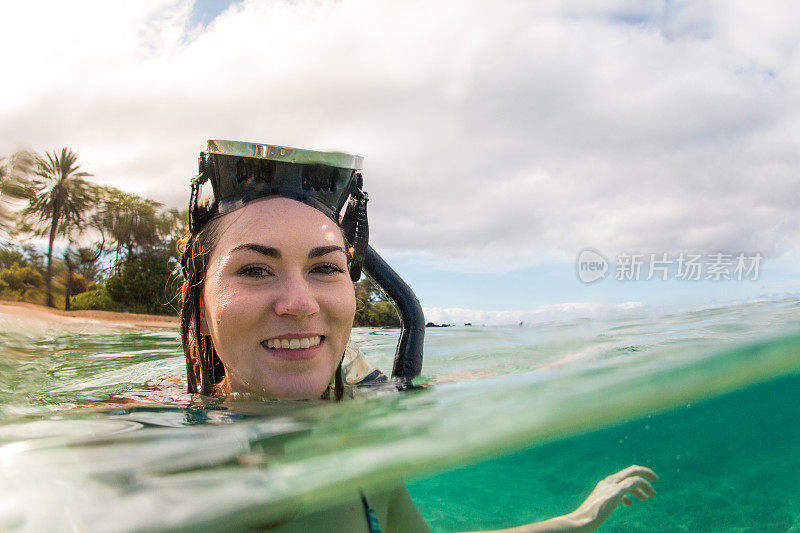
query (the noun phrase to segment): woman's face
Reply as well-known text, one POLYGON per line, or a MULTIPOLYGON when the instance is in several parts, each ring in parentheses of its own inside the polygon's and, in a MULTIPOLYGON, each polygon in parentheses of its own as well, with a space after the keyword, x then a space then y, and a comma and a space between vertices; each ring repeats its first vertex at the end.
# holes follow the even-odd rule
POLYGON ((277 197, 252 202, 220 218, 217 224, 217 240, 210 257, 202 296, 201 333, 210 335, 217 353, 225 368, 225 376, 222 386, 225 392, 254 392, 277 398, 317 398, 324 392, 340 361, 348 341, 355 312, 354 288, 347 269, 347 257, 341 230, 320 211, 294 200, 277 197))

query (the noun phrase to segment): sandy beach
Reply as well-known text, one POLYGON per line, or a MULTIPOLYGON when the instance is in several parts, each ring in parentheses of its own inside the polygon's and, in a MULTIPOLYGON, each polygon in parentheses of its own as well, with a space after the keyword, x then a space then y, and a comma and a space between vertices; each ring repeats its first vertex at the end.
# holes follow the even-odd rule
POLYGON ((4 315, 20 321, 27 319, 32 319, 60 324, 78 325, 87 324, 96 324, 120 327, 143 328, 179 329, 179 322, 177 317, 91 310, 71 311, 65 311, 28 303, 9 301, 0 301, 0 316, 4 315))

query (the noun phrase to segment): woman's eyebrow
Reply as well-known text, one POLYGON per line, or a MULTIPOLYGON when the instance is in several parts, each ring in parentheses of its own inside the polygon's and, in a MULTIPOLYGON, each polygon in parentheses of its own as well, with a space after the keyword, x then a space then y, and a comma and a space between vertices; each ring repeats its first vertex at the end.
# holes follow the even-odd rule
POLYGON ((251 250, 266 256, 271 257, 276 259, 280 259, 281 255, 280 251, 276 248, 262 245, 254 243, 246 243, 235 247, 235 248, 230 251, 233 252, 240 250, 251 250))
POLYGON ((309 251, 308 258, 310 259, 315 258, 326 255, 335 251, 340 251, 346 255, 347 255, 346 251, 342 247, 334 245, 329 246, 316 247, 309 251))
MULTIPOLYGON (((240 250, 250 250, 269 257, 277 259, 281 259, 281 252, 276 248, 255 243, 247 243, 236 246, 231 252, 234 252, 240 250)), ((310 250, 308 254, 309 259, 320 257, 336 251, 340 251, 346 255, 348 253, 340 246, 333 245, 329 246, 316 247, 310 250)))

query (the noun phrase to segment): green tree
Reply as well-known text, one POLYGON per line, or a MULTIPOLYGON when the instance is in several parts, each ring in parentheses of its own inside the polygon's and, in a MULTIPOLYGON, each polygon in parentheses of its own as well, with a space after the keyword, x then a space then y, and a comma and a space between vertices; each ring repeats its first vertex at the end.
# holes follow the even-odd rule
POLYGON ((86 291, 88 286, 87 278, 80 273, 75 270, 87 262, 93 264, 99 258, 102 248, 93 257, 87 248, 80 248, 76 251, 72 251, 69 245, 65 250, 63 258, 66 268, 66 272, 62 276, 65 289, 65 310, 69 311, 72 296, 86 291))
POLYGON ((69 148, 65 147, 60 152, 46 153, 44 157, 35 155, 28 196, 28 204, 22 211, 23 221, 27 222, 38 236, 48 235, 47 270, 45 276, 48 306, 54 307, 52 291, 52 254, 54 242, 59 235, 66 236, 75 229, 80 227, 89 210, 96 206, 97 188, 82 178, 91 174, 79 170, 78 155, 69 148))
POLYGON ((121 309, 120 305, 113 301, 104 287, 100 287, 95 289, 84 292, 72 297, 71 302, 71 308, 75 310, 96 310, 117 311, 121 309))
POLYGON ((119 274, 110 277, 106 283, 105 288, 110 298, 121 307, 133 312, 156 314, 177 314, 178 304, 176 299, 180 281, 175 271, 176 263, 171 258, 169 250, 163 247, 148 250, 125 262, 121 267, 119 274))
POLYGON ((12 244, 0 244, 0 268, 9 268, 14 262, 22 266, 31 266, 42 272, 44 271, 43 264, 44 266, 43 258, 39 252, 30 244, 20 246, 12 244))
POLYGON ((22 300, 33 301, 37 303, 41 303, 42 290, 44 285, 41 273, 31 266, 22 266, 14 261, 9 267, 0 269, 0 290, 6 297, 10 297, 16 300, 22 300))
POLYGON ((75 251, 71 261, 74 266, 75 272, 79 274, 91 284, 99 281, 100 272, 99 261, 104 251, 104 242, 94 244, 95 247, 80 247, 75 251))
POLYGON ((400 318, 394 306, 390 301, 384 299, 374 303, 372 307, 372 312, 374 323, 370 325, 388 327, 400 327, 400 318))
POLYGON ((177 254, 176 245, 178 240, 183 237, 188 230, 188 209, 182 211, 174 208, 159 213, 158 224, 163 246, 170 251, 175 260, 179 262, 180 258, 177 254))
MULTIPOLYGON (((108 253, 112 254, 110 274, 102 287, 72 301, 83 309, 96 304, 105 309, 126 309, 133 312, 161 314, 177 312, 175 298, 179 285, 176 269, 179 259, 176 254, 175 243, 185 232, 189 213, 173 209, 166 210, 158 202, 110 187, 104 187, 102 193, 102 199, 91 223, 100 232, 104 242, 108 242, 108 253)), ((83 271, 89 272, 89 267, 83 266, 83 271)))
POLYGON ((400 327, 400 318, 392 302, 386 298, 376 283, 370 277, 366 277, 355 284, 356 300, 356 313, 354 319, 354 326, 369 326, 400 327))
POLYGON ((108 239, 115 250, 114 269, 119 273, 119 268, 123 261, 133 259, 137 250, 151 248, 159 243, 164 223, 159 216, 160 203, 139 196, 133 193, 128 193, 112 187, 105 187, 103 190, 101 206, 95 218, 94 224, 101 230, 108 239))

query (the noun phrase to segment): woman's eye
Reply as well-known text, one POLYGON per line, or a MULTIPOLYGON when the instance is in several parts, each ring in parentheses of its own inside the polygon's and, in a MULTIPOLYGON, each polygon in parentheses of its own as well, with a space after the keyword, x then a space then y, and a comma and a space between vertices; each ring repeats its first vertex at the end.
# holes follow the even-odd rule
POLYGON ((240 269, 237 274, 242 276, 254 278, 258 278, 265 277, 271 275, 271 272, 267 268, 258 266, 247 266, 240 269))
POLYGON ((327 274, 327 275, 339 273, 343 273, 344 271, 341 267, 335 264, 331 263, 324 264, 318 265, 312 268, 311 272, 321 274, 327 274))

